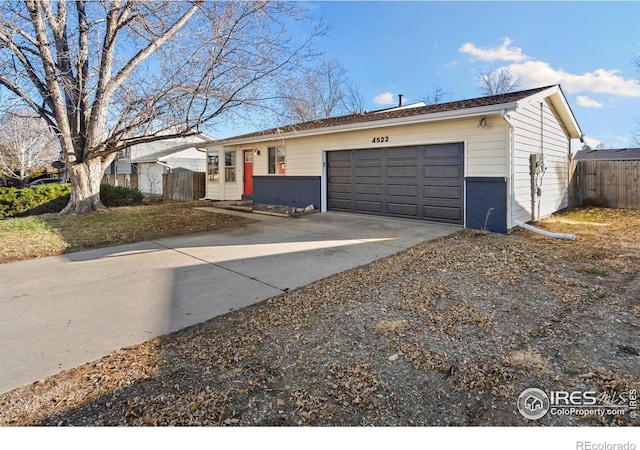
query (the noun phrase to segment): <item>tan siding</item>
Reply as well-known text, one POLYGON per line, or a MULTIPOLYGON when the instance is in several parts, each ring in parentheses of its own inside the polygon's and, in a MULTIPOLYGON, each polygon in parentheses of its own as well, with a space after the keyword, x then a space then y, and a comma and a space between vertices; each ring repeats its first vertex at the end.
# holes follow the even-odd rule
POLYGON ((206 198, 213 200, 219 200, 221 199, 220 194, 220 182, 206 181, 206 198))
MULTIPOLYGON (((477 128, 478 119, 452 121, 429 124, 399 126, 369 130, 353 131, 324 135, 285 139, 286 152, 286 174, 300 176, 321 176, 322 158, 322 151, 391 147, 450 142, 465 142, 466 176, 506 176, 507 172, 505 157, 506 151, 505 124, 500 117, 488 118, 489 128, 477 128), (389 143, 372 143, 372 139, 377 136, 389 136, 389 143)), ((254 175, 267 175, 268 147, 282 145, 281 141, 271 141, 245 145, 241 148, 258 148, 262 155, 254 157, 254 175)))
POLYGON ((225 183, 224 194, 224 199, 227 200, 237 200, 241 198, 241 189, 238 188, 238 183, 225 183))
POLYGON ((539 207, 536 201, 535 214, 536 218, 547 216, 558 210, 568 207, 568 156, 569 140, 551 108, 547 102, 543 102, 542 117, 541 121, 540 103, 530 103, 523 106, 513 113, 512 117, 515 128, 514 143, 514 166, 515 218, 524 222, 532 220, 532 188, 529 163, 529 155, 533 153, 539 153, 542 146, 547 169, 542 177, 540 186, 542 191, 539 207), (542 123, 542 135, 540 128, 542 123))

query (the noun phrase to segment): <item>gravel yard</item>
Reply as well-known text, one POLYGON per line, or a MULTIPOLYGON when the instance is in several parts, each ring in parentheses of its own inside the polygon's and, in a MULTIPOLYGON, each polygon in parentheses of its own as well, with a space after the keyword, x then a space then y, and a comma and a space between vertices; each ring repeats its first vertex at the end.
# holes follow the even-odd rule
POLYGON ((308 286, 108 356, 0 396, 0 425, 209 425, 264 426, 328 425, 335 426, 542 425, 639 425, 629 414, 608 416, 548 415, 533 422, 522 417, 515 404, 522 390, 535 386, 544 390, 594 390, 615 400, 640 386, 640 211, 585 209, 557 215, 541 224, 545 229, 577 234, 577 241, 552 240, 522 230, 507 236, 466 230, 444 239, 424 243, 376 262, 318 281, 308 286))

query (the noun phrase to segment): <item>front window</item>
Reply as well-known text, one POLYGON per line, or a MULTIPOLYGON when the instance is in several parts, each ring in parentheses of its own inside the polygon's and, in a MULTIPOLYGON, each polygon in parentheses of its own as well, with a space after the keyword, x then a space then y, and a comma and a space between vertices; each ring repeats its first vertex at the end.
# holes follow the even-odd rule
POLYGON ((218 152, 208 152, 207 155, 207 175, 209 181, 219 181, 219 159, 218 152))
POLYGON ((285 174, 285 151, 283 147, 268 147, 268 174, 285 174))
POLYGON ((230 182, 236 182, 236 151, 225 151, 225 181, 230 182))

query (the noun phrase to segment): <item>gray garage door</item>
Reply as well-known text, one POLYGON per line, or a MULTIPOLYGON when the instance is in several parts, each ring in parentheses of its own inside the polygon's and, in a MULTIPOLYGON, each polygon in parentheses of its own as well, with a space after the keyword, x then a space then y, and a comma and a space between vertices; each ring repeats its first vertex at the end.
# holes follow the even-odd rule
POLYGON ((462 143, 450 144, 374 149, 332 151, 327 153, 328 171, 328 210, 379 215, 463 224, 463 173, 464 147, 462 143))

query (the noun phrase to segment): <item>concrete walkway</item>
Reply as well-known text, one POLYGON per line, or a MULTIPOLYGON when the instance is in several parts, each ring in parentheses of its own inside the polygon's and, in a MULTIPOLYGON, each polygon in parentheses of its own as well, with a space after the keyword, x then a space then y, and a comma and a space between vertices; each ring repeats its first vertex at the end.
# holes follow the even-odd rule
POLYGON ((283 218, 245 214, 258 222, 238 228, 118 246, 28 261, 0 265, 0 392, 4 392, 106 355, 123 347, 134 345, 305 285, 311 282, 392 254, 426 240, 448 235, 460 229, 456 226, 336 213, 324 213, 295 218, 283 218))

